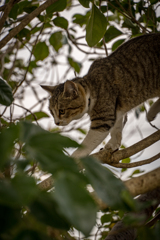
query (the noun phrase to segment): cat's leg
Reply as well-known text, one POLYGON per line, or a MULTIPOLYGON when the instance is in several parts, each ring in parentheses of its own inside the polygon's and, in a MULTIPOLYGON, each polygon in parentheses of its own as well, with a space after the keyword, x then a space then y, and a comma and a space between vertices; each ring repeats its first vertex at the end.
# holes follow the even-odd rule
POLYGON ((158 113, 160 112, 160 98, 154 103, 153 104, 149 110, 147 114, 147 119, 149 122, 153 121, 157 114, 158 113))
POLYGON ((105 149, 111 149, 113 151, 118 150, 121 145, 122 135, 122 131, 124 126, 127 121, 127 113, 123 118, 123 115, 120 115, 116 121, 114 126, 113 127, 110 132, 111 136, 111 138, 105 146, 105 149))
POLYGON ((109 132, 110 131, 103 131, 105 132, 90 129, 87 135, 83 141, 82 144, 82 148, 77 148, 79 149, 75 150, 71 156, 75 158, 80 158, 88 155, 103 141, 107 136, 109 132))

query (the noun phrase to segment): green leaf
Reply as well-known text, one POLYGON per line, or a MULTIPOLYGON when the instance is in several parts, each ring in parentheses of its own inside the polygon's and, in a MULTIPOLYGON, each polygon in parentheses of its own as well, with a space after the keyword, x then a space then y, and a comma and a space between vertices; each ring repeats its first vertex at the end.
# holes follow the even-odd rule
POLYGON ((21 207, 21 205, 26 205, 33 201, 39 193, 40 191, 36 185, 35 181, 32 177, 26 176, 26 175, 22 173, 18 173, 14 178, 9 181, 6 179, 3 180, 0 185, 0 203, 6 205, 6 206, 19 207, 17 206, 21 207))
POLYGON ((115 51, 125 40, 126 39, 121 39, 117 41, 112 45, 112 51, 115 51))
POLYGON ((76 72, 79 73, 82 65, 81 64, 81 63, 76 62, 70 57, 68 57, 68 61, 71 67, 73 67, 76 72))
POLYGON ((68 21, 63 17, 58 17, 53 20, 53 21, 56 26, 66 29, 68 28, 68 21))
POLYGON ((46 131, 40 127, 28 121, 23 121, 19 123, 18 124, 19 128, 20 126, 20 140, 23 142, 27 142, 34 136, 41 133, 45 133, 48 131, 46 131))
POLYGON ((130 19, 126 18, 125 19, 122 25, 123 28, 136 28, 136 24, 133 23, 130 19))
POLYGON ((76 172, 77 175, 79 171, 76 163, 75 163, 73 159, 67 156, 63 153, 63 149, 66 147, 78 147, 78 144, 72 140, 57 133, 52 133, 48 132, 41 128, 40 127, 28 122, 22 122, 21 121, 20 126, 21 132, 20 130, 21 135, 20 137, 21 141, 26 142, 25 146, 26 154, 29 159, 34 159, 39 162, 44 171, 47 171, 51 173, 56 174, 58 171, 63 170, 69 172, 76 172))
POLYGON ((86 24, 90 15, 90 12, 87 12, 86 15, 78 14, 74 14, 72 18, 73 19, 73 23, 75 23, 81 26, 81 27, 85 24, 86 24))
MULTIPOLYGON (((41 226, 40 228, 37 223, 36 221, 34 224, 33 219, 32 217, 30 222, 28 219, 27 219, 30 223, 25 226, 26 227, 22 228, 21 229, 13 240, 45 240, 43 239, 47 240, 51 240, 51 239, 46 233, 45 234, 43 230, 44 226, 41 230, 41 226), (32 227, 31 227, 28 225, 32 225, 32 227), (35 230, 34 230, 31 228, 35 228, 35 230), (38 226, 39 228, 38 230, 38 226)), ((21 221, 22 223, 22 220, 21 221)))
POLYGON ((14 99, 13 98, 12 91, 11 87, 7 84, 7 82, 0 77, 0 104, 7 106, 11 105, 11 103, 12 103, 14 99))
POLYGON ((113 26, 110 26, 107 30, 105 34, 105 41, 106 43, 123 34, 122 32, 113 26))
POLYGON ((22 222, 22 218, 21 209, 19 208, 15 208, 3 205, 0 204, 0 221, 1 225, 0 226, 0 232, 2 237, 3 233, 5 234, 11 231, 9 230, 14 228, 13 227, 17 226, 16 225, 18 226, 19 223, 22 222))
POLYGON ((26 38, 28 41, 30 38, 31 33, 29 29, 25 28, 23 28, 16 36, 19 40, 23 40, 21 39, 26 38))
POLYGON ((122 160, 122 163, 130 163, 130 158, 126 158, 122 160))
POLYGON ((96 217, 97 208, 96 205, 88 192, 85 188, 85 184, 83 182, 77 175, 73 174, 69 174, 63 173, 61 172, 58 176, 55 181, 55 198, 59 207, 59 211, 63 214, 76 229, 81 231, 84 235, 88 235, 92 229, 95 223, 96 217))
POLYGON ((130 177, 131 177, 136 174, 139 174, 144 172, 144 170, 137 169, 133 171, 130 177))
POLYGON ((11 155, 11 153, 15 143, 15 140, 18 138, 19 134, 19 127, 15 125, 13 125, 6 129, 3 129, 0 135, 0 166, 2 169, 7 162, 8 162, 11 155))
POLYGON ((42 119, 43 118, 49 118, 49 115, 44 112, 40 111, 41 112, 33 112, 33 114, 30 114, 25 117, 26 118, 21 118, 21 120, 25 120, 23 119, 33 121, 42 119), (33 115, 34 113, 34 117, 33 115), (35 118, 36 116, 36 120, 35 118))
POLYGON ((53 33, 50 38, 49 41, 51 45, 52 45, 56 52, 58 52, 59 49, 63 46, 62 41, 63 36, 61 31, 59 31, 54 33, 53 33))
POLYGON ((90 0, 78 0, 83 7, 88 8, 89 8, 89 6, 90 0))
POLYGON ((55 227, 53 228, 58 228, 62 229, 69 230, 69 225, 62 215, 60 214, 59 213, 57 209, 57 204, 53 197, 53 194, 51 193, 41 193, 38 197, 30 206, 31 214, 33 214, 35 218, 36 217, 38 221, 40 221, 48 226, 55 227))
POLYGON ((127 191, 124 185, 121 180, 117 179, 109 170, 98 163, 95 159, 87 157, 88 158, 85 158, 81 159, 82 163, 85 168, 86 172, 86 176, 87 176, 92 186, 95 190, 98 196, 108 205, 113 208, 118 209, 126 210, 129 208, 130 210, 130 208, 121 196, 124 191, 127 191))
POLYGON ((93 4, 92 7, 91 16, 87 24, 86 29, 86 40, 89 46, 92 47, 96 45, 101 39, 104 35, 105 31, 106 31, 107 23, 106 19, 102 12, 93 4))
POLYGON ((35 46, 34 50, 33 54, 34 54, 36 61, 42 60, 41 61, 45 59, 47 56, 48 58, 49 53, 49 49, 45 42, 40 42, 35 46))
POLYGON ((158 0, 150 0, 151 5, 155 4, 160 1, 158 0))
POLYGON ((47 13, 48 14, 56 12, 60 12, 64 10, 66 8, 67 4, 67 0, 58 0, 58 1, 52 4, 51 6, 47 7, 46 11, 47 13))
POLYGON ((15 20, 16 20, 18 13, 18 8, 19 10, 18 4, 14 4, 9 14, 9 17, 14 19, 15 20))
POLYGON ((101 223, 104 224, 112 221, 112 214, 104 214, 101 218, 101 223))

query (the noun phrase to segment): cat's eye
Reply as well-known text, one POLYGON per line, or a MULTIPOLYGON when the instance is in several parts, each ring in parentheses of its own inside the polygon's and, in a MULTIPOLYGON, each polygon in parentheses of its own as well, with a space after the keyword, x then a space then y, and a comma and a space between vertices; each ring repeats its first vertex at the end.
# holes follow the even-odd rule
POLYGON ((60 116, 61 115, 65 114, 65 110, 64 109, 60 109, 59 112, 60 116))

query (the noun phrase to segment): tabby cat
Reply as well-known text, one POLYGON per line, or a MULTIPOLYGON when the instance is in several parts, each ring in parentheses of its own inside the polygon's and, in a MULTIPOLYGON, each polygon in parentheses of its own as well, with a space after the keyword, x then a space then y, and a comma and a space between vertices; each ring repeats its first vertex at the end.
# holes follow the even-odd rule
MULTIPOLYGON (((122 45, 108 57, 96 60, 92 64, 87 74, 83 78, 77 77, 56 86, 42 86, 42 88, 49 92, 51 96, 49 103, 49 109, 54 118, 56 124, 62 126, 69 124, 72 120, 79 119, 86 113, 90 116, 91 124, 90 129, 82 144, 84 147, 76 150, 72 155, 73 157, 77 158, 85 156, 91 153, 107 136, 110 131, 111 138, 104 148, 111 149, 113 151, 119 148, 121 144, 122 130, 124 123, 124 117, 128 111, 150 98, 160 97, 160 32, 155 34, 147 34, 131 39, 122 45)), ((151 107, 147 115, 148 121, 152 121, 160 110, 160 98, 151 107)))

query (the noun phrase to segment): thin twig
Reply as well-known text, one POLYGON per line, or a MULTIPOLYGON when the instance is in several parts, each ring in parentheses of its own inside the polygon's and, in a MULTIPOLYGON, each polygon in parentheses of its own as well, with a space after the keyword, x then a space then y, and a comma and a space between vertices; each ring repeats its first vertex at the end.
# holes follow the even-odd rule
POLYGON ((22 108, 31 114, 34 118, 37 124, 38 125, 39 125, 38 122, 37 118, 35 114, 31 112, 32 111, 26 108, 21 105, 14 103, 12 104, 18 107, 22 108))
POLYGON ((31 52, 28 64, 28 66, 25 73, 23 80, 17 85, 13 93, 13 96, 17 91, 18 89, 22 84, 25 80, 28 72, 29 70, 29 68, 32 56, 36 45, 39 37, 43 30, 44 26, 44 24, 43 24, 39 33, 37 36, 36 40, 31 52))
POLYGON ((125 158, 127 158, 139 152, 148 147, 156 142, 160 140, 160 130, 157 131, 149 136, 127 148, 114 152, 113 153, 107 150, 103 149, 103 150, 91 155, 92 156, 98 159, 103 163, 114 164, 119 163, 119 161, 125 158))
POLYGON ((22 20, 20 24, 11 30, 8 35, 3 38, 0 42, 0 49, 2 48, 14 37, 27 25, 36 17, 43 11, 48 7, 52 5, 54 3, 58 1, 59 0, 48 0, 46 1, 32 12, 29 14, 28 14, 26 18, 22 20))
POLYGON ((158 153, 158 154, 148 159, 139 161, 138 162, 128 163, 124 163, 112 164, 110 165, 118 168, 131 168, 140 166, 148 164, 158 159, 159 157, 160 159, 160 153, 158 153))
POLYGON ((10 0, 7 4, 4 10, 3 16, 2 17, 0 21, 0 33, 6 20, 14 4, 14 0, 10 0))

